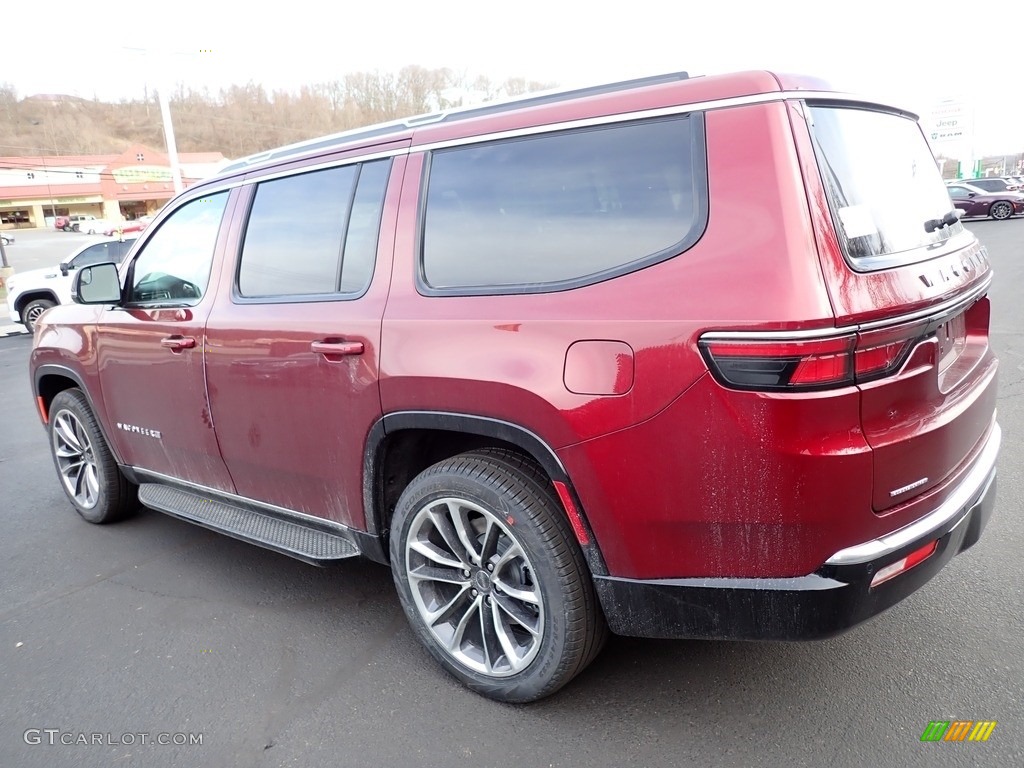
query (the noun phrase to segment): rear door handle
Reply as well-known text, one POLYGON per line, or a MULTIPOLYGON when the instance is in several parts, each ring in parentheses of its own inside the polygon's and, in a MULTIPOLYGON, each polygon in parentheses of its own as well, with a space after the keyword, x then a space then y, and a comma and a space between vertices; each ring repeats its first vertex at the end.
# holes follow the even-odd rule
POLYGON ((321 341, 314 341, 311 345, 311 350, 315 353, 321 354, 328 358, 332 357, 354 355, 361 355, 364 351, 364 346, 363 342, 353 341, 339 341, 335 342, 321 341))
POLYGON ((170 336, 161 339, 161 346, 175 352, 179 352, 185 349, 194 348, 196 344, 196 338, 180 336, 170 336))

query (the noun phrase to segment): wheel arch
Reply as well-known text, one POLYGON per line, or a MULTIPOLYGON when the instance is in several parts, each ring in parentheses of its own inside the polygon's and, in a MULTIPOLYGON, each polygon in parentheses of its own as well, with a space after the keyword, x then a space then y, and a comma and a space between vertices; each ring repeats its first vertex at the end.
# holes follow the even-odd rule
POLYGON ((79 373, 65 366, 50 363, 39 366, 33 374, 33 393, 36 398, 41 398, 40 415, 48 426, 50 406, 57 394, 68 389, 77 388, 83 393, 93 414, 96 418, 97 425, 115 461, 123 468, 124 464, 115 443, 111 440, 104 421, 105 413, 98 408, 83 380, 79 373))
POLYGON ((42 299, 52 301, 56 304, 60 304, 60 301, 54 292, 48 289, 30 289, 16 298, 14 306, 17 312, 21 314, 26 306, 33 301, 42 299))
MULTIPOLYGON (((577 539, 593 575, 607 575, 606 565, 577 493, 564 466, 552 448, 534 432, 513 423, 477 415, 449 412, 409 411, 387 414, 375 423, 367 437, 363 471, 363 499, 368 533, 380 537, 383 551, 388 552, 386 541, 395 504, 405 487, 419 472, 435 463, 461 453, 486 447, 506 447, 533 458, 552 482, 564 484, 587 543, 577 533, 577 539)), ((559 498, 559 507, 576 529, 563 500, 559 498)))

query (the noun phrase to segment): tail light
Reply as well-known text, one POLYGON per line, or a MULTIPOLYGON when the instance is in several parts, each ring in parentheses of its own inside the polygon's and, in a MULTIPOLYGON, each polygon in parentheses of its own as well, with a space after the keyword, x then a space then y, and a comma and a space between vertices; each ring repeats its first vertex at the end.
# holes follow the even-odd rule
POLYGON ((898 370, 916 344, 935 329, 936 323, 920 322, 875 330, 813 339, 771 339, 768 334, 728 337, 724 334, 708 334, 700 340, 699 347, 709 368, 720 383, 734 389, 765 391, 821 390, 853 385, 888 376, 898 370))

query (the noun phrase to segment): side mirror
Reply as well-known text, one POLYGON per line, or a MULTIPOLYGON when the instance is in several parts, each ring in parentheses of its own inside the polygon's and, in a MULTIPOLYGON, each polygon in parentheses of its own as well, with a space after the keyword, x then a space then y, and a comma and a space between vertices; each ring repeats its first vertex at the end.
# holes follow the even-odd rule
POLYGON ((62 275, 66 277, 69 273, 69 270, 73 268, 69 262, 63 262, 59 264, 59 269, 62 275))
POLYGON ((970 192, 968 194, 969 199, 970 198, 972 198, 976 197, 976 194, 978 193, 970 192))
POLYGON ((83 304, 116 304, 120 302, 121 292, 117 265, 113 263, 103 263, 82 268, 76 273, 71 290, 73 302, 83 304))

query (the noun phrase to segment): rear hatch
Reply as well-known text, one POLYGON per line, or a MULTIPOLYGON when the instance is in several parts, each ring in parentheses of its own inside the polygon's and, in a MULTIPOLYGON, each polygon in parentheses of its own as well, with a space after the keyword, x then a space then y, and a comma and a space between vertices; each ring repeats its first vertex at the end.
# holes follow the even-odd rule
POLYGON ((935 161, 914 115, 867 105, 824 101, 801 104, 794 110, 794 125, 817 226, 822 265, 838 326, 857 329, 857 383, 861 387, 861 424, 874 456, 873 506, 876 513, 888 512, 939 485, 972 460, 994 422, 997 363, 989 346, 989 304, 986 294, 992 275, 986 251, 957 218, 935 161))

